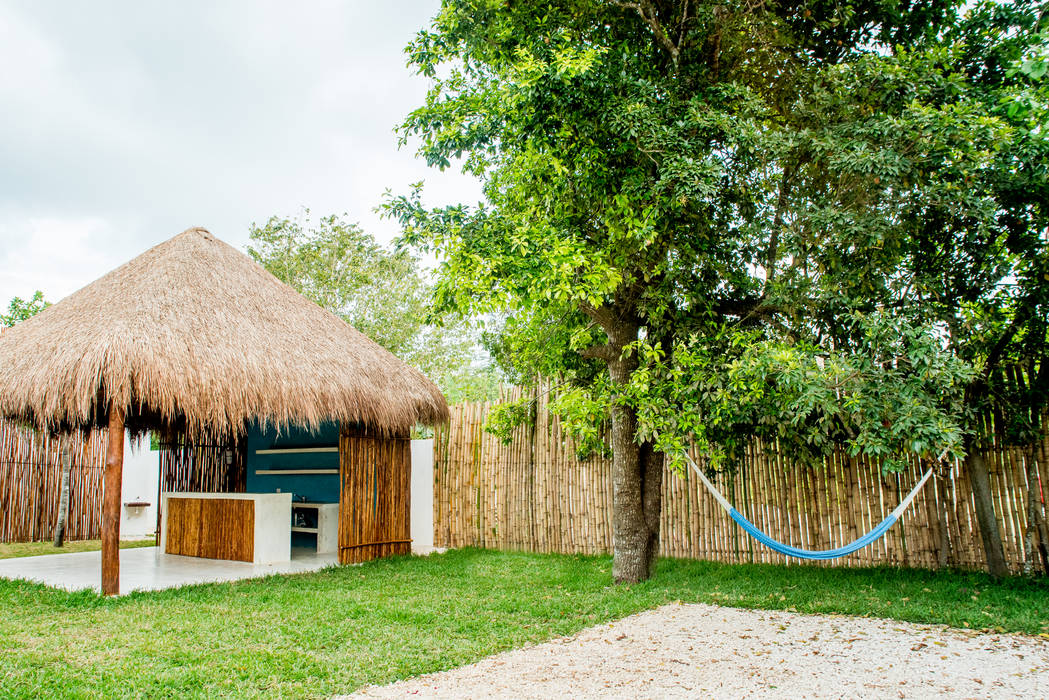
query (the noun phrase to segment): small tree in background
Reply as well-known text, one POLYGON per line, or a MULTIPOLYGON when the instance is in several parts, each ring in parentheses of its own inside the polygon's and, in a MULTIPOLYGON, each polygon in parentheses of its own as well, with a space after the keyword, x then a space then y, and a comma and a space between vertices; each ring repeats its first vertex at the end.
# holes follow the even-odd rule
POLYGON ((263 226, 251 225, 248 253, 272 274, 321 306, 340 316, 358 330, 406 362, 419 368, 437 383, 451 401, 490 398, 498 385, 498 377, 491 371, 478 367, 478 339, 470 324, 461 320, 430 317, 431 288, 421 273, 418 260, 405 250, 387 250, 358 226, 337 215, 323 217, 313 223, 307 211, 301 219, 273 216, 263 226))
POLYGON ((0 314, 0 327, 10 327, 21 321, 25 320, 35 315, 50 306, 50 302, 46 301, 42 292, 37 290, 30 299, 24 300, 19 297, 13 297, 8 306, 8 310, 6 314, 0 314))

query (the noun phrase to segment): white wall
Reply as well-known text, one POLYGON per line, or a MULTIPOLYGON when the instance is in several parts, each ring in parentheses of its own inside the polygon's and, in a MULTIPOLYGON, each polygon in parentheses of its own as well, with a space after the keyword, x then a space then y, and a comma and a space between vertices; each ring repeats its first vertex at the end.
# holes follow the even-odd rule
POLYGON ((411 440, 411 497, 410 530, 413 553, 427 554, 432 551, 434 538, 433 501, 434 477, 433 472, 433 440, 429 439, 411 440))
POLYGON ((140 537, 154 534, 156 523, 159 471, 159 452, 149 450, 150 441, 147 435, 142 439, 138 448, 133 448, 129 440, 125 435, 124 460, 122 475, 121 514, 120 533, 122 538, 140 537), (130 502, 147 502, 150 506, 142 508, 128 508, 124 504, 130 502))

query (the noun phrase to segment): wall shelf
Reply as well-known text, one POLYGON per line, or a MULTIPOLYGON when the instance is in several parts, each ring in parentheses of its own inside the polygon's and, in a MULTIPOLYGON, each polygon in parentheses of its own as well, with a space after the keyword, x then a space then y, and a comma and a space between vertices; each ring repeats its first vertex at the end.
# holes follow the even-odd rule
POLYGON ((293 502, 291 508, 292 532, 305 533, 316 535, 316 553, 329 553, 338 551, 338 519, 339 503, 293 502))
POLYGON ((318 453, 338 453, 338 446, 329 446, 327 447, 288 448, 282 448, 260 449, 256 450, 255 454, 259 455, 272 454, 295 454, 318 453))

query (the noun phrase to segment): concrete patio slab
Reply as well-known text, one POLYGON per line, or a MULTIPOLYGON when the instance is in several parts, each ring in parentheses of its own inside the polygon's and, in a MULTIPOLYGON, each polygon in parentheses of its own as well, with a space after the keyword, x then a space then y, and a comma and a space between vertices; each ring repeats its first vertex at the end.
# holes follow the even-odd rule
MULTIPOLYGON (((134 591, 153 591, 201 583, 224 582, 263 577, 274 574, 297 573, 316 571, 337 564, 337 554, 318 554, 314 550, 294 548, 290 562, 266 565, 164 554, 157 546, 120 550, 120 593, 125 594, 134 591)), ((27 557, 0 560, 0 578, 27 580, 70 591, 89 589, 100 591, 101 567, 101 553, 96 551, 27 557)))

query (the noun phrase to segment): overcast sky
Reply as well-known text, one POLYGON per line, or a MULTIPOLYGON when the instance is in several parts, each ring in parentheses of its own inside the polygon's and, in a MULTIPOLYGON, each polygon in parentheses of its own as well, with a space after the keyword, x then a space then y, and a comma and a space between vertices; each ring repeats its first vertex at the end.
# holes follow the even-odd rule
POLYGON ((394 126, 423 101, 428 82, 405 67, 404 47, 438 9, 439 0, 399 0, 392 2, 278 1, 145 3, 138 1, 49 2, 0 0, 0 259, 0 307, 39 288, 54 302, 123 262, 191 226, 202 226, 242 249, 250 222, 262 223, 273 214, 295 216, 306 206, 316 215, 344 212, 384 242, 397 234, 396 226, 372 213, 386 187, 403 194, 412 182, 425 179, 428 204, 478 200, 478 184, 457 172, 439 173, 414 158, 414 147, 398 149, 394 126))

